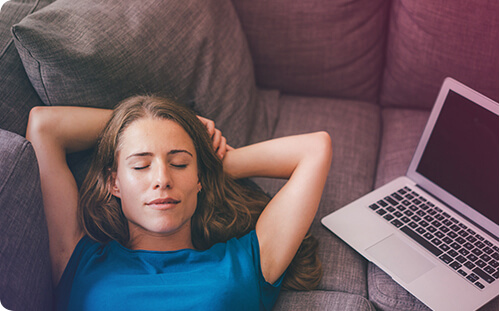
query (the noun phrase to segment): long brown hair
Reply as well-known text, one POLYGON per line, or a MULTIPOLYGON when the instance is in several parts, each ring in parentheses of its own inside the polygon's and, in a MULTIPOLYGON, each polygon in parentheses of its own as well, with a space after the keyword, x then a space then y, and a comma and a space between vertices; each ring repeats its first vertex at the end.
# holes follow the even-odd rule
MULTIPOLYGON (((110 193, 111 173, 117 170, 117 152, 123 132, 130 124, 139 119, 148 117, 172 120, 181 125, 193 141, 198 160, 198 173, 203 191, 199 192, 196 210, 191 220, 192 242, 196 249, 204 250, 219 242, 224 242, 234 237, 241 237, 254 229, 258 218, 270 198, 255 186, 249 186, 248 181, 235 180, 223 172, 222 162, 213 150, 211 140, 204 126, 190 109, 167 99, 153 96, 136 96, 125 100, 116 107, 111 118, 99 138, 95 155, 88 174, 80 190, 78 217, 80 225, 86 234, 98 242, 105 243, 114 240, 126 246, 130 243, 128 222, 122 211, 120 201, 110 193)), ((317 255, 318 244, 315 238, 308 234, 288 269, 283 284, 285 288, 300 290, 309 290, 317 287, 322 275, 321 264, 317 255)))

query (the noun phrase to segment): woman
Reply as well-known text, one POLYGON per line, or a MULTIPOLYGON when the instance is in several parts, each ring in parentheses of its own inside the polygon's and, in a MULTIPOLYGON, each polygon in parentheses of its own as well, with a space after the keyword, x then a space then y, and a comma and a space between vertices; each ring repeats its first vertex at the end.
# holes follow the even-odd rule
POLYGON ((188 109, 162 98, 139 96, 123 101, 114 111, 89 108, 63 107, 38 107, 31 110, 27 135, 34 147, 39 163, 45 212, 49 229, 49 241, 57 308, 63 310, 162 309, 272 309, 284 277, 292 288, 308 288, 316 286, 320 277, 320 269, 306 235, 316 213, 331 162, 331 139, 324 132, 281 138, 237 149, 230 147, 211 121, 197 117, 188 109), (97 142, 96 154, 88 175, 79 193, 74 179, 66 163, 66 154, 92 147, 97 142), (287 182, 272 200, 233 181, 254 176, 288 178, 287 182))

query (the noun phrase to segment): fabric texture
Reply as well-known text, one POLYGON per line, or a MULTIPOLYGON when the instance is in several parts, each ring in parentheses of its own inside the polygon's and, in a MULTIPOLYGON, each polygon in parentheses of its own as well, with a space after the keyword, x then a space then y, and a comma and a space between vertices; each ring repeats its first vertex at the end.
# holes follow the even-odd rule
POLYGON ((296 310, 307 311, 330 310, 357 311, 376 311, 376 308, 364 297, 341 292, 327 291, 300 292, 282 291, 275 307, 274 311, 283 310, 296 310))
POLYGON ((400 176, 405 175, 423 131, 428 119, 430 112, 425 110, 404 109, 394 108, 386 108, 382 110, 382 131, 379 156, 377 167, 377 175, 375 183, 375 189, 383 185, 400 176))
POLYGON ((51 271, 48 243, 48 234, 44 215, 37 161, 31 144, 19 135, 0 129, 0 158, 2 163, 0 168, 0 300, 2 305, 9 310, 52 310, 52 294, 51 271))
POLYGON ((219 243, 204 251, 188 249, 166 252, 138 250, 130 250, 113 241, 105 245, 97 243, 86 236, 78 243, 56 290, 57 310, 162 310, 166 308, 173 310, 271 310, 279 293, 283 276, 274 284, 270 284, 265 281, 260 266, 260 252, 256 232, 253 231, 239 239, 234 238, 224 243, 219 243))
POLYGON ((24 135, 26 130, 27 120, 30 109, 35 106, 43 104, 30 82, 14 44, 10 29, 12 25, 18 23, 21 19, 45 6, 54 0, 12 0, 6 2, 2 7, 0 11, 0 84, 0 128, 6 130, 16 133, 20 135, 24 135))
MULTIPOLYGON (((366 261, 359 255, 332 233, 320 224, 320 219, 333 211, 358 198, 372 189, 374 182, 380 130, 379 107, 371 103, 356 101, 301 97, 297 96, 281 96, 278 121, 273 132, 273 138, 322 130, 328 131, 332 139, 333 149, 333 158, 329 177, 326 183, 319 209, 312 227, 312 232, 319 240, 319 255, 323 264, 324 274, 319 288, 323 290, 333 290, 366 296, 366 261)), ((260 186, 271 194, 276 193, 283 184, 283 180, 256 178, 255 180, 260 186)))
POLYGON ((284 93, 304 96, 309 95, 317 97, 331 97, 370 101, 377 101, 383 67, 386 38, 386 28, 389 0, 339 1, 320 0, 316 1, 299 1, 233 0, 248 41, 255 66, 257 83, 260 87, 278 89, 284 93))
POLYGON ((247 142, 249 131, 255 121, 256 93, 252 62, 247 43, 232 4, 229 0, 143 1, 60 0, 29 16, 13 27, 15 43, 32 84, 46 105, 73 105, 112 108, 120 101, 132 95, 141 94, 151 94, 167 96, 190 106, 202 115, 217 120, 217 125, 228 135, 235 146, 239 146, 247 142))
POLYGON ((499 73, 499 20, 498 13, 500 3, 496 0, 486 0, 479 3, 467 0, 447 1, 428 1, 394 0, 391 9, 385 71, 380 101, 381 105, 431 109, 444 78, 450 76, 498 102, 499 85, 498 81, 499 73))

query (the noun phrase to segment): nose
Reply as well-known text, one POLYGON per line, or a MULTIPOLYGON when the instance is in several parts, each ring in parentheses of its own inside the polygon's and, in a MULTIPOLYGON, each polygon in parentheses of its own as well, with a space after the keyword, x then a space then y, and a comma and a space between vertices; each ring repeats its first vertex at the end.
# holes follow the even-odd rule
POLYGON ((168 168, 168 166, 162 163, 157 166, 156 174, 153 187, 155 190, 158 189, 168 189, 172 188, 172 181, 168 168))

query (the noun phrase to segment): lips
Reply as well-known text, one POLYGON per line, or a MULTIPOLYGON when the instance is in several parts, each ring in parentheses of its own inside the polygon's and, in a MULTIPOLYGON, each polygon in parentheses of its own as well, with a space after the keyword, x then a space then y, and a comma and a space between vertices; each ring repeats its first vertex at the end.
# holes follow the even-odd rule
POLYGON ((169 209, 174 207, 179 203, 182 201, 172 198, 169 197, 165 198, 161 198, 153 200, 145 204, 149 207, 154 209, 161 210, 169 209))

